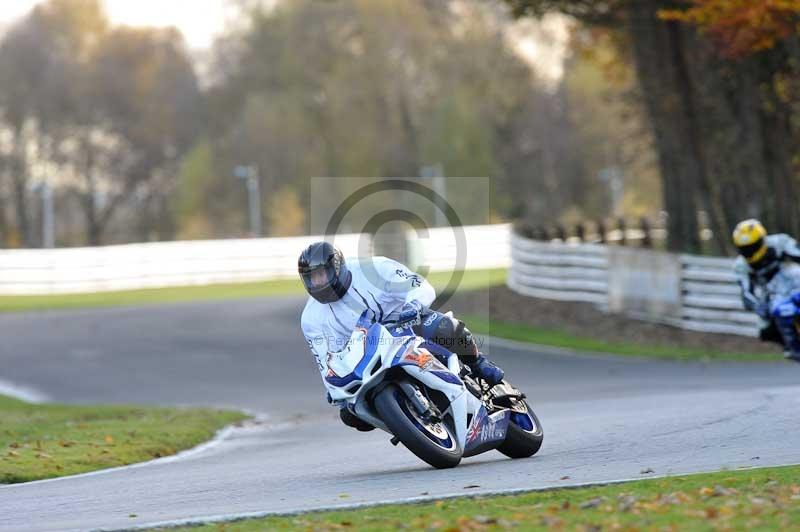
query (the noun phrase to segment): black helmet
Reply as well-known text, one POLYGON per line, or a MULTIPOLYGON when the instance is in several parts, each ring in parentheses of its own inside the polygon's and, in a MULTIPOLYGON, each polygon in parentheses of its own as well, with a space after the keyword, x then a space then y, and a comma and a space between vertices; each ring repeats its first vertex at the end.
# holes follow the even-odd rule
POLYGON ((348 269, 341 251, 328 242, 317 242, 312 244, 302 252, 298 260, 298 271, 308 293, 318 301, 322 303, 332 303, 342 298, 349 288, 351 281, 351 274, 348 269))

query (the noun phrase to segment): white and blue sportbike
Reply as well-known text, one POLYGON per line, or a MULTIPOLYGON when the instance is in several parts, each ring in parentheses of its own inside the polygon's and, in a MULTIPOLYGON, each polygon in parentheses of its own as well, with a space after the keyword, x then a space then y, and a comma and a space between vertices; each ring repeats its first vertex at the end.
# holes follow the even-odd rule
POLYGON ((542 446, 543 432, 538 419, 525 400, 525 396, 505 380, 492 387, 471 375, 468 367, 461 364, 457 356, 438 345, 415 335, 409 327, 400 326, 388 328, 378 323, 372 323, 362 315, 345 349, 329 355, 326 381, 331 387, 330 398, 364 421, 391 434, 393 444, 402 443, 419 458, 436 468, 454 468, 462 459, 495 449, 512 458, 523 458, 533 456, 542 446))

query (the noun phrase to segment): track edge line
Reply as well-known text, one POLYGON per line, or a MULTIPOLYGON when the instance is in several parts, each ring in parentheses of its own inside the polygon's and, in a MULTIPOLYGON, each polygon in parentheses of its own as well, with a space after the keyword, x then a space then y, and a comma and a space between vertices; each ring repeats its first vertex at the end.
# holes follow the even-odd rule
MULTIPOLYGON (((238 430, 245 430, 233 424, 229 424, 217 430, 212 438, 193 447, 181 451, 175 454, 145 461, 71 475, 43 479, 26 482, 7 484, 0 484, 0 490, 17 488, 55 482, 60 482, 102 475, 156 465, 160 465, 189 459, 216 448, 226 441, 238 430)), ((269 417, 265 414, 259 414, 243 409, 239 411, 254 418, 250 421, 265 422, 269 417)))

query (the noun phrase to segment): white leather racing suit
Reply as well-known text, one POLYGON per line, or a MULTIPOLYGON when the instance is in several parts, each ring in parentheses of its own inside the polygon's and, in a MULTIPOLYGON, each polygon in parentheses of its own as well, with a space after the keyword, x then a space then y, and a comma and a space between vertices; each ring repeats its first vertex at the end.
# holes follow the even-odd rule
MULTIPOLYGON (((768 269, 763 273, 751 267, 743 257, 739 256, 736 260, 734 270, 737 280, 741 288, 741 294, 744 307, 748 310, 755 311, 763 303, 767 302, 770 295, 769 284, 775 271, 768 269)), ((786 234, 774 234, 766 236, 766 242, 769 249, 768 253, 774 254, 774 260, 781 261, 790 260, 800 263, 800 248, 795 240, 786 234)), ((760 316, 761 320, 760 324, 762 332, 771 325, 771 320, 760 316)))
POLYGON ((340 300, 325 305, 310 296, 301 316, 301 325, 303 333, 315 359, 325 386, 328 354, 340 351, 345 347, 358 320, 364 311, 372 315, 374 321, 386 324, 396 321, 398 312, 405 303, 416 301, 427 307, 432 304, 436 296, 434 289, 425 279, 394 260, 384 257, 363 258, 350 258, 345 261, 352 276, 350 287, 340 300))

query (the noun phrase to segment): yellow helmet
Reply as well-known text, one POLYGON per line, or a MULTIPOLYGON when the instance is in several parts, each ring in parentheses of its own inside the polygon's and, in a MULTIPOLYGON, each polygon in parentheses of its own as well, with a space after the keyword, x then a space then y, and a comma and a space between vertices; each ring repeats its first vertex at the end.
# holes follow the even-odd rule
POLYGON ((742 256, 746 259, 749 264, 753 264, 758 262, 764 257, 767 252, 768 247, 766 241, 767 231, 761 222, 755 219, 749 219, 741 222, 736 226, 733 232, 733 242, 742 256))

